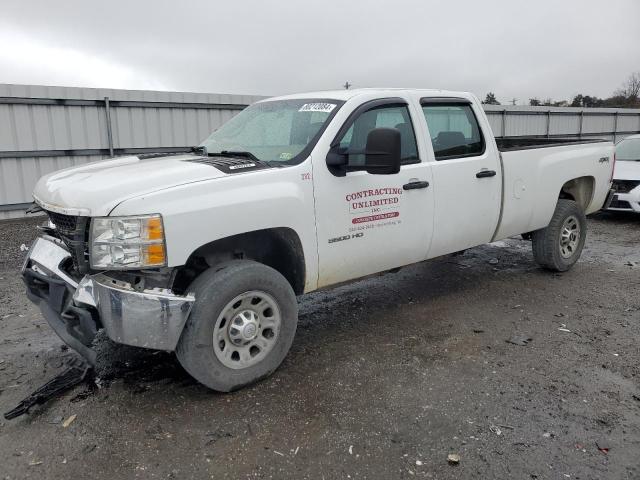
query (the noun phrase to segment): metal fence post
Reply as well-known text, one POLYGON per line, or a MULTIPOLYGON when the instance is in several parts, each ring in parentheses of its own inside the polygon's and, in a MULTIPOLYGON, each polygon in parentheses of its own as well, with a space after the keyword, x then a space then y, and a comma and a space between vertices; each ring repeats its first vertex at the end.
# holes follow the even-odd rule
POLYGON ((506 136, 506 128, 507 110, 505 109, 503 109, 502 114, 502 138, 505 138, 506 136))
POLYGON ((613 141, 614 145, 616 143, 618 126, 618 116, 619 112, 617 110, 614 115, 614 122, 613 137, 613 141))
POLYGON ((581 110, 580 114, 579 131, 579 139, 582 139, 583 135, 584 116, 584 110, 581 110))
POLYGON ((550 109, 547 113, 546 132, 546 137, 549 138, 550 136, 550 131, 551 113, 552 113, 550 109))
POLYGON ((110 157, 114 157, 113 139, 112 134, 112 129, 110 113, 110 102, 109 97, 104 97, 106 120, 107 136, 109 152, 110 157))

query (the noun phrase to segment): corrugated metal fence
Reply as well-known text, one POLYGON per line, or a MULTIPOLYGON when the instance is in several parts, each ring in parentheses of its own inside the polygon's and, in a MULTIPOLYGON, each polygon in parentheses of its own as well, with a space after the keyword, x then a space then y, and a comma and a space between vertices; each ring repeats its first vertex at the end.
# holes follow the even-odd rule
POLYGON ((488 116, 491 126, 496 137, 532 136, 547 137, 605 138, 616 142, 628 135, 640 133, 640 109, 586 108, 558 107, 503 106, 483 105, 488 116))
MULTIPOLYGON (((164 151, 171 152, 199 143, 212 131, 248 105, 264 97, 212 94, 33 86, 0 84, 0 218, 21 217, 27 204, 31 202, 31 192, 38 178, 52 171, 117 155, 164 151)), ((640 133, 640 110, 494 106, 485 107, 495 136, 602 137, 617 140, 633 133, 640 133)))
POLYGON ((163 151, 170 152, 198 144, 214 130, 248 105, 264 97, 234 95, 55 87, 0 84, 0 219, 22 216, 26 205, 32 201, 31 193, 38 178, 53 171, 118 155, 163 151))

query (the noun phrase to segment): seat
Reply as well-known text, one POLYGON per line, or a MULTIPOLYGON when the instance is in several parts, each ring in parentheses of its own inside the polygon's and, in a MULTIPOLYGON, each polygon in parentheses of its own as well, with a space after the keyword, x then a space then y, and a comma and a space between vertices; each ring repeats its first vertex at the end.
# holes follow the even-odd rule
POLYGON ((417 158, 416 144, 411 125, 405 122, 404 123, 400 123, 395 126, 395 129, 399 130, 401 137, 401 159, 413 158, 417 158))
POLYGON ((466 139, 463 133, 458 131, 440 131, 436 138, 436 143, 439 151, 445 150, 449 150, 453 148, 463 146, 467 144, 466 139))

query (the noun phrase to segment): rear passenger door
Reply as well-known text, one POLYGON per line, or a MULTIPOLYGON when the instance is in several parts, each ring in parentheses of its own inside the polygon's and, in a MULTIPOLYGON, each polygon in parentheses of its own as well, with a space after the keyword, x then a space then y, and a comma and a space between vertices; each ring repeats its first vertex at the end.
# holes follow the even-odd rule
POLYGON ((430 258, 490 242, 497 226, 501 204, 501 169, 498 156, 493 143, 485 141, 485 135, 492 135, 488 124, 482 125, 478 119, 484 119, 483 113, 474 110, 478 107, 467 99, 449 98, 422 98, 420 102, 427 127, 431 145, 433 149, 432 166, 434 197, 434 230, 429 254, 430 258))

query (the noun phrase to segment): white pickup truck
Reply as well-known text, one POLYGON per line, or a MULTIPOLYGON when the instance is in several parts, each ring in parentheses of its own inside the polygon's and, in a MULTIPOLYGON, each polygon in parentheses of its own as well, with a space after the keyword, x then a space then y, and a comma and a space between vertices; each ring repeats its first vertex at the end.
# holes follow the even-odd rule
POLYGON ((478 99, 471 94, 436 90, 366 89, 293 95, 265 100, 250 106, 212 134, 201 145, 183 154, 129 156, 64 170, 44 176, 35 187, 34 200, 50 219, 30 248, 22 270, 28 293, 61 338, 90 361, 95 362, 94 337, 101 327, 114 342, 174 352, 188 373, 210 388, 221 391, 237 389, 272 373, 282 362, 292 344, 297 324, 297 295, 520 234, 532 240, 534 258, 543 268, 565 272, 579 259, 586 237, 585 215, 601 209, 609 195, 615 152, 611 142, 523 138, 495 140, 478 99))

